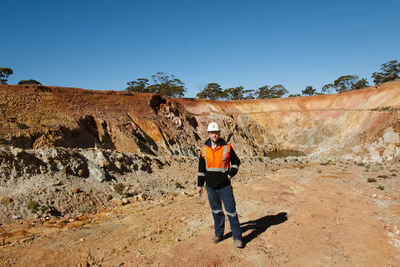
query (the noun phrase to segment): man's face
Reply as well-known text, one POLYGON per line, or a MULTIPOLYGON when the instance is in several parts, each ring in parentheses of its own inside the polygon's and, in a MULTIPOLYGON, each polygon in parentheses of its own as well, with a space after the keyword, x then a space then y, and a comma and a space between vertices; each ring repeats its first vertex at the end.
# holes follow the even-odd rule
POLYGON ((216 143, 220 136, 220 131, 210 131, 212 132, 208 132, 209 138, 210 138, 212 142, 216 143))

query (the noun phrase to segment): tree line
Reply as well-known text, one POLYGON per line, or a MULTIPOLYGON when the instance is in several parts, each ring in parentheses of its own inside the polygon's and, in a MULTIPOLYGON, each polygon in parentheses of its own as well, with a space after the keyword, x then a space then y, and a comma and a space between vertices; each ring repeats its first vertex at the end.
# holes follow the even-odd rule
MULTIPOLYGON (((13 70, 10 68, 4 67, 0 67, 0 84, 8 84, 8 77, 13 74, 13 70)), ((19 84, 32 84, 41 85, 41 83, 33 79, 28 79, 30 80, 22 80, 17 83, 19 84)))
MULTIPOLYGON (((199 98, 214 100, 237 100, 254 99, 279 98, 287 94, 288 90, 281 84, 271 86, 264 85, 255 90, 253 89, 246 89, 242 86, 223 89, 218 83, 213 82, 206 85, 195 95, 199 98)), ((183 97, 186 90, 184 83, 173 75, 168 75, 163 72, 158 72, 151 76, 151 81, 146 78, 139 78, 133 81, 127 82, 128 87, 125 88, 125 91, 143 93, 154 93, 169 97, 183 97)), ((300 92, 303 95, 316 95, 334 92, 341 93, 354 90, 358 90, 369 86, 368 81, 364 78, 360 78, 355 75, 344 75, 339 77, 331 83, 324 85, 319 92, 312 86, 308 86, 300 92)), ((376 87, 385 82, 399 79, 400 71, 400 63, 396 60, 391 60, 381 65, 380 72, 374 72, 371 76, 376 87)), ((4 68, 0 67, 0 84, 7 84, 8 78, 14 71, 10 68, 4 68)), ((33 79, 22 80, 17 84, 34 84, 41 85, 41 83, 33 79)), ((288 97, 293 97, 300 96, 300 94, 292 94, 288 97)))

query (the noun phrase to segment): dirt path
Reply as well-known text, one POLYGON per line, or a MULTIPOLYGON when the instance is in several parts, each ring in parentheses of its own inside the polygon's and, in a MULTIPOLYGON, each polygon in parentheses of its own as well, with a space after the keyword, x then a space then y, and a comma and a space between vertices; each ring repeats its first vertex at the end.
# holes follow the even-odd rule
POLYGON ((275 171, 243 171, 233 185, 246 245, 244 249, 235 249, 228 226, 226 230, 226 239, 216 245, 210 242, 213 232, 211 215, 206 198, 201 205, 197 196, 186 195, 149 202, 138 202, 94 215, 84 217, 73 222, 59 221, 29 227, 25 226, 2 226, 3 245, 0 249, 0 266, 31 266, 141 266, 145 265, 178 266, 374 266, 400 266, 400 185, 397 176, 389 176, 390 170, 384 169, 368 172, 362 167, 343 164, 323 166, 318 164, 311 164, 307 166, 293 166, 275 171), (367 183, 366 179, 384 174, 386 179, 378 179, 378 183, 367 183), (383 185, 385 190, 376 189, 377 185, 383 185))

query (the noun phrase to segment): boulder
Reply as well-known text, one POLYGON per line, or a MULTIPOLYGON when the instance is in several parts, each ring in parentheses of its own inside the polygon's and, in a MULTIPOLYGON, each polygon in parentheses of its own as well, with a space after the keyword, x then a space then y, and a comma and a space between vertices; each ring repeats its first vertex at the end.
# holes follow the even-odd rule
POLYGON ((20 148, 16 147, 10 147, 10 151, 13 156, 16 157, 21 154, 24 150, 20 148))
POLYGON ((102 169, 98 166, 92 162, 88 162, 89 175, 95 179, 100 182, 102 182, 106 180, 106 174, 103 169, 102 169))

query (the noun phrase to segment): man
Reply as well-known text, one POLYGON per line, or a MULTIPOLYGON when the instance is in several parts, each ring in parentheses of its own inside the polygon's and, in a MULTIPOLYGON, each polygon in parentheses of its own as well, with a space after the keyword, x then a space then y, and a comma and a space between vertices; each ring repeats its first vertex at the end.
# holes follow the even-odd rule
POLYGON ((201 149, 201 154, 199 159, 198 174, 198 183, 197 192, 202 193, 204 182, 206 182, 206 186, 209 202, 212 212, 214 223, 215 235, 212 240, 215 243, 222 241, 225 227, 225 217, 222 208, 221 201, 222 201, 229 220, 235 246, 239 248, 243 248, 242 237, 242 233, 239 222, 231 183, 231 179, 237 174, 239 167, 240 161, 230 144, 227 144, 224 139, 220 138, 220 130, 219 125, 215 122, 211 122, 207 129, 209 138, 201 149))

